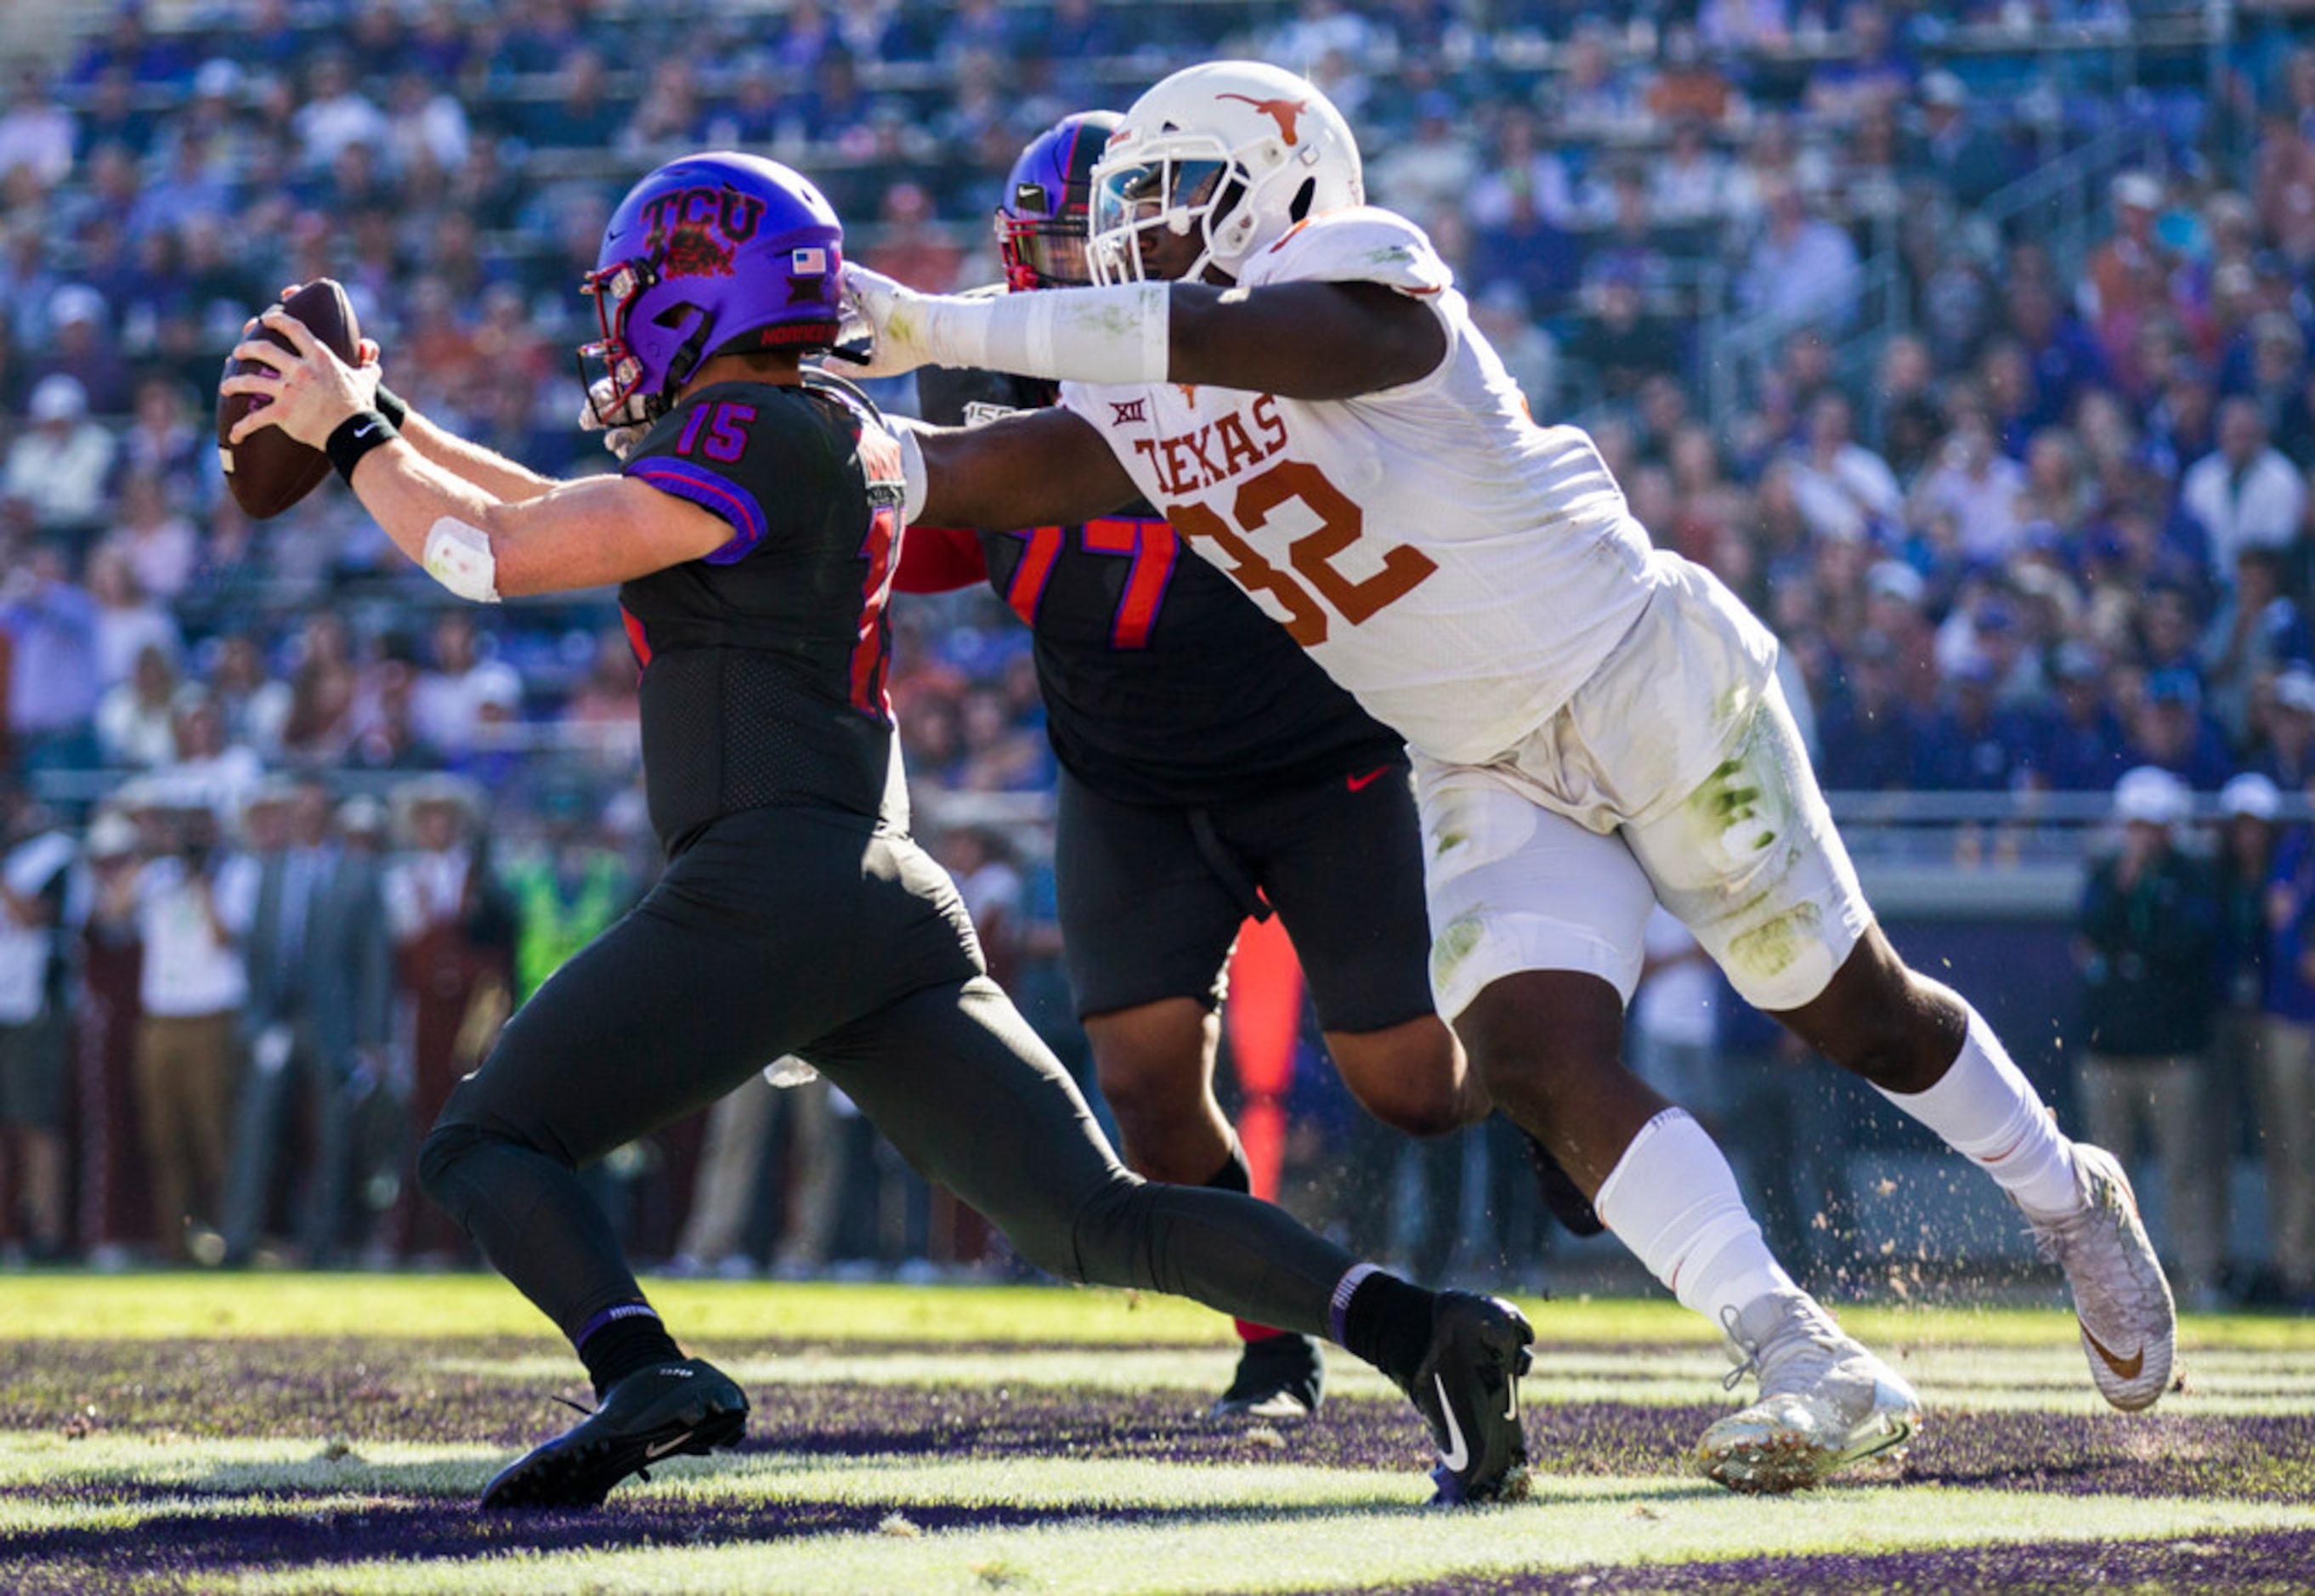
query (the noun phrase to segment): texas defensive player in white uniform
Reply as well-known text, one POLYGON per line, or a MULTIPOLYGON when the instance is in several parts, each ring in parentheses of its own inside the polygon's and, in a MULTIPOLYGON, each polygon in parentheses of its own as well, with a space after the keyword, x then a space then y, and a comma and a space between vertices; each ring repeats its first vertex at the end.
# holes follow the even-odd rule
POLYGON ((978 365, 1069 380, 1060 409, 960 432, 927 431, 912 442, 912 493, 923 516, 945 524, 1013 526, 1076 519, 1146 496, 1413 748, 1427 842, 1435 990, 1498 1104, 1560 1159, 1612 1228, 1683 1302, 1717 1323, 1760 1379, 1760 1400, 1709 1428, 1698 1448, 1704 1471, 1737 1489, 1788 1490, 1905 1440, 1920 1420, 1911 1388, 1835 1325, 1772 1259, 1720 1153, 1697 1122, 1619 1064, 1622 1010, 1636 981, 1652 900, 1681 918, 1743 993, 1989 1171, 2068 1273, 2093 1377, 2115 1406, 2145 1408, 2168 1384, 2176 1332, 2171 1298, 2116 1162, 2065 1137, 1981 1017, 1953 992, 1904 967, 1875 922, 1832 822, 1773 672, 1775 641, 1708 572, 1652 545, 1585 434, 1537 424, 1419 228, 1364 203, 1356 145, 1336 111, 1307 81, 1255 63, 1215 63, 1175 74, 1135 103, 1095 173, 1092 252, 1104 287, 976 301, 920 296, 850 267, 853 305, 874 333, 874 370, 978 365))

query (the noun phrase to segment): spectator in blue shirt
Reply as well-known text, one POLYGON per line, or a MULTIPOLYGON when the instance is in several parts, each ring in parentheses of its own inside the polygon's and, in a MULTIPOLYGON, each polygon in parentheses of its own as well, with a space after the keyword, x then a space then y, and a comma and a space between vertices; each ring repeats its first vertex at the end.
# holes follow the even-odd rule
POLYGON ((1555 312, 1574 288, 1578 275, 1580 246, 1575 239, 1545 215, 1532 189, 1522 183, 1512 188, 1508 214, 1502 220, 1477 228, 1474 240, 1474 280, 1485 286, 1506 280, 1520 286, 1533 306, 1555 312))
POLYGON ((556 68, 554 92, 524 108, 522 130, 535 146, 551 148, 608 148, 627 120, 633 103, 612 98, 606 63, 600 52, 590 47, 572 49, 556 68))
POLYGON ((2027 783, 2034 761, 2031 723, 2020 711, 1996 709, 1993 664, 1982 656, 1974 656, 1965 661, 1949 680, 1947 706, 1924 727, 1916 743, 1915 785, 1934 791, 2002 792, 2015 790, 2027 783))
POLYGON ((2236 551, 2234 584, 2223 596, 2205 631, 2200 651, 2203 678, 2209 687, 2208 706, 2237 747, 2250 742, 2253 687, 2285 664, 2315 660, 2315 637, 2299 604, 2284 590, 2285 556, 2280 549, 2250 545, 2236 551))
POLYGON ((2262 739, 2249 767, 2275 782, 2280 789, 2297 792, 2315 778, 2315 670, 2296 663, 2276 674, 2269 692, 2262 739))
POLYGON ((2069 642, 2057 649, 2052 669, 2056 690, 2054 712, 2044 723, 2042 750, 2036 763, 2043 784, 2058 792, 2109 791, 2127 767, 2124 730, 2107 696, 2105 669, 2094 648, 2079 642, 2069 642))
POLYGON ((2232 774, 2232 762, 2221 730, 2203 711, 2201 688, 2191 669, 2169 666, 2148 673, 2141 702, 2130 718, 2125 750, 2131 764, 2153 767, 2178 776, 2195 791, 2215 793, 2232 774))
POLYGON ((2044 276, 2027 271, 2017 276, 2009 284, 2006 303, 2009 331, 2024 347, 2032 368, 2036 401, 2030 416, 2036 427, 2058 423, 2071 413, 2075 400, 2084 389, 2102 386, 2107 379, 2107 361, 2083 324, 2067 310, 2062 298, 2044 276))
POLYGON ((1854 126, 1869 109, 1898 103, 1910 93, 1918 72, 1883 7, 1873 0, 1854 0, 1842 19, 1848 49, 1844 56, 1827 61, 1810 75, 1804 98, 1806 108, 1813 116, 1835 126, 1854 126))
POLYGON ((1970 111, 1968 92, 1959 77, 1942 68, 1923 76, 1919 88, 1920 129, 1905 148, 1907 165, 1946 191, 1961 207, 1973 208, 2019 175, 2018 155, 2009 140, 1985 126, 1970 111))
POLYGON ((1846 662, 1845 687, 1835 690, 1820 716, 1818 771, 1823 786, 1834 791, 1897 791, 1914 783, 1921 732, 1917 717, 1898 694, 1898 663, 1894 646, 1885 634, 1869 630, 1861 633, 1846 662))

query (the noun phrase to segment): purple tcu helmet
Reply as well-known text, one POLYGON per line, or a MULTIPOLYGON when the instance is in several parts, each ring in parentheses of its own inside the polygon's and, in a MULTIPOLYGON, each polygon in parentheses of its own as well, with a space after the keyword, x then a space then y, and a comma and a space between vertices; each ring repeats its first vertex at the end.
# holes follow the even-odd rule
POLYGON ((1015 291, 1089 283, 1086 245, 1093 166, 1122 119, 1114 112, 1096 111, 1068 116, 1033 140, 1016 161, 996 216, 996 230, 1008 288, 1015 291))
POLYGON ((611 379, 610 403, 597 405, 607 419, 625 413, 631 399, 650 420, 664 412, 676 392, 710 356, 771 349, 821 350, 835 343, 840 315, 841 225, 827 200, 809 180, 783 164, 744 154, 720 151, 685 157, 657 168, 627 193, 607 226, 597 268, 583 281, 582 291, 596 298, 602 338, 581 350, 581 363, 599 359, 611 379))

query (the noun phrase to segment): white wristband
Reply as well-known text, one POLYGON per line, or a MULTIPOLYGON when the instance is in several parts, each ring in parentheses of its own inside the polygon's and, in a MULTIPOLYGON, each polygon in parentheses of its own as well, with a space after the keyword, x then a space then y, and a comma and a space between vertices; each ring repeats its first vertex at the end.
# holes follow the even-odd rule
POLYGON ((928 477, 917 428, 905 418, 889 417, 888 421, 899 440, 904 489, 902 509, 902 524, 914 524, 919 518, 928 494, 928 477))
POLYGON ((498 603, 501 598, 495 586, 495 560, 488 535, 479 528, 447 516, 437 520, 429 532, 421 563, 427 574, 453 594, 474 602, 498 603))
POLYGON ((1013 293, 986 297, 939 297, 927 299, 922 342, 938 363, 962 368, 988 368, 1035 377, 1103 385, 1154 383, 1166 379, 1169 352, 1170 285, 1157 282, 1013 293))

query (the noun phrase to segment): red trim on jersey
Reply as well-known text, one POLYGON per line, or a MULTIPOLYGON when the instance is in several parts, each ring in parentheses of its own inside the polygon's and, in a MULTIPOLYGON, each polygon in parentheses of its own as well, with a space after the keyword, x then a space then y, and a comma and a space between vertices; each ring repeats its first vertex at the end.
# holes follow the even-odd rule
POLYGON ((898 508, 888 505, 873 508, 870 527, 858 556, 868 563, 850 669, 851 701, 855 709, 889 723, 894 718, 884 673, 890 652, 890 635, 883 621, 892 586, 895 541, 900 538, 902 525, 898 508))
POLYGON ((894 590, 913 593, 936 593, 954 590, 987 581, 986 561, 976 533, 965 528, 909 525, 901 537, 900 559, 893 582, 894 590))
POLYGON ((619 611, 625 634, 640 668, 647 668, 652 659, 652 651, 643 625, 636 616, 621 606, 619 611))

